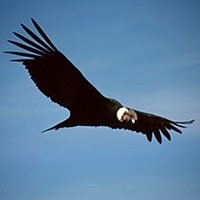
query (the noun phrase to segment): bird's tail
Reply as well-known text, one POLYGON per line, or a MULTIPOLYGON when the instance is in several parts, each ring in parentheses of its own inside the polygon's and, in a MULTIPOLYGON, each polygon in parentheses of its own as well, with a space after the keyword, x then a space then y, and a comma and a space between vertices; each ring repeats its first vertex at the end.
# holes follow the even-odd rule
POLYGON ((42 132, 42 133, 52 130, 57 130, 61 128, 68 127, 72 127, 76 125, 73 123, 72 122, 69 117, 69 119, 68 119, 63 121, 59 123, 54 126, 47 129, 43 131, 42 132))

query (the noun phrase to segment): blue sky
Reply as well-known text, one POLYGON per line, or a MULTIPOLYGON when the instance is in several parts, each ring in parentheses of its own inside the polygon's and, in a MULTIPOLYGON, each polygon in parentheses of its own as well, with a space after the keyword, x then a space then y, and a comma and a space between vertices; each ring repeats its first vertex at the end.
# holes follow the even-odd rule
POLYGON ((6 200, 67 200, 88 200, 92 199, 101 200, 161 200, 174 199, 178 200, 199 199, 200 195, 200 136, 199 132, 200 94, 199 90, 200 80, 200 5, 199 1, 191 0, 149 1, 145 0, 97 1, 63 1, 38 1, 14 1, 8 0, 1 3, 0 22, 1 27, 0 36, 1 51, 0 56, 1 63, 0 84, 1 95, 0 106, 0 198, 6 200), (113 130, 106 128, 99 128, 79 127, 41 134, 41 131, 66 118, 69 112, 51 102, 38 91, 21 64, 12 63, 8 60, 14 57, 1 53, 5 50, 10 50, 15 48, 7 43, 7 39, 15 39, 11 31, 22 32, 20 22, 32 27, 30 20, 33 16, 44 29, 58 48, 65 54, 104 95, 118 99, 125 105, 141 110, 158 114, 176 120, 186 120, 195 118, 196 122, 187 129, 180 135, 172 133, 172 142, 164 141, 161 146, 155 142, 149 143, 143 135, 121 130, 113 130))

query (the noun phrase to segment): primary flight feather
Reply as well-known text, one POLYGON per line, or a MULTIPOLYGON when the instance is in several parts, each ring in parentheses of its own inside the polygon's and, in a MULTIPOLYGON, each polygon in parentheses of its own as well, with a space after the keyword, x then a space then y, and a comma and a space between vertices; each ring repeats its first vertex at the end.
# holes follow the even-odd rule
POLYGON ((54 45, 46 34, 34 19, 31 19, 34 26, 38 33, 38 36, 26 26, 22 24, 22 27, 30 39, 18 33, 14 32, 14 34, 22 41, 20 42, 9 40, 9 42, 26 51, 27 52, 15 51, 6 51, 6 53, 14 54, 15 55, 23 57, 11 61, 22 62, 25 66, 29 73, 31 78, 42 93, 61 106, 68 109, 70 112, 69 118, 58 124, 44 131, 47 131, 65 127, 84 126, 105 126, 116 129, 125 129, 138 132, 145 134, 148 140, 152 142, 152 136, 154 135, 158 142, 162 143, 162 134, 169 140, 172 140, 168 130, 172 130, 181 134, 180 128, 185 128, 185 124, 191 124, 194 120, 182 122, 176 122, 165 118, 126 107, 116 100, 103 96, 83 75, 73 64, 70 60, 61 53, 54 45))

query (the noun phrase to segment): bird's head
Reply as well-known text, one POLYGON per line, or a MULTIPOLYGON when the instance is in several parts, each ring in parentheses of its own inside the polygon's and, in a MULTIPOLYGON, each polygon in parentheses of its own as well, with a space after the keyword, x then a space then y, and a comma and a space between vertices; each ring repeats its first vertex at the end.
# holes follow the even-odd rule
POLYGON ((136 113, 133 109, 129 109, 125 107, 120 107, 122 108, 119 108, 116 114, 117 115, 117 119, 121 122, 127 122, 131 121, 134 125, 135 122, 138 118, 136 113))

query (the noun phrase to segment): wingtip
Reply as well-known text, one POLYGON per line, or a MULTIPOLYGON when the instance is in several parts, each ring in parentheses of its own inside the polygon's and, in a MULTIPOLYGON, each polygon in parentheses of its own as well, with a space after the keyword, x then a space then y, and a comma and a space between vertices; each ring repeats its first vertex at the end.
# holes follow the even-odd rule
POLYGON ((193 119, 187 122, 189 123, 186 124, 191 124, 195 122, 195 119, 193 119))
POLYGON ((145 134, 148 141, 151 142, 152 142, 152 133, 149 133, 145 134))
POLYGON ((191 119, 193 120, 184 121, 180 122, 181 121, 177 122, 171 122, 172 124, 181 128, 187 128, 186 124, 187 125, 194 123, 195 119, 191 119))
POLYGON ((177 122, 180 124, 190 124, 194 123, 195 119, 193 119, 188 121, 182 122, 177 122))
POLYGON ((36 20, 33 18, 31 18, 31 21, 34 25, 37 24, 36 20))
POLYGON ((13 51, 3 51, 3 53, 10 54, 14 54, 13 51))
POLYGON ((20 24, 23 29, 27 28, 26 27, 25 25, 21 23, 22 24, 20 24))

